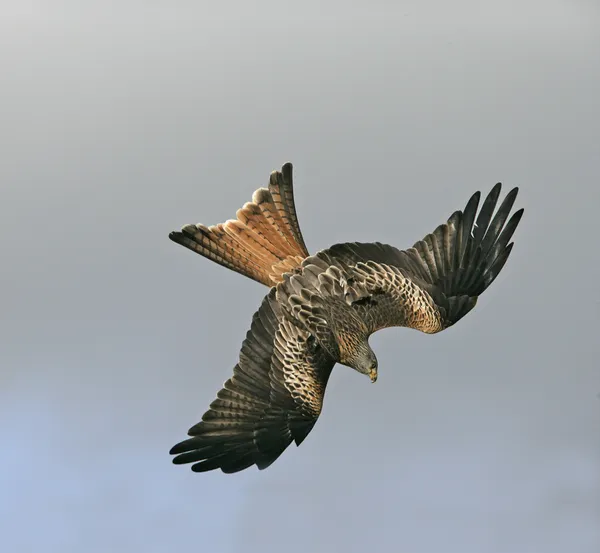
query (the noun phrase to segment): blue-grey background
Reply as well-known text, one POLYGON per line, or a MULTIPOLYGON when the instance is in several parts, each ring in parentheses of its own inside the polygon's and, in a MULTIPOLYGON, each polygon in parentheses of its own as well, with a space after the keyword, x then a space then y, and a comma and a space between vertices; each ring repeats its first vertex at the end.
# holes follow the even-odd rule
POLYGON ((0 550, 7 552, 227 552, 594 553, 600 550, 600 445, 599 281, 600 25, 598 6, 592 1, 431 2, 23 2, 5 1, 0 22, 0 371, 0 550), (371 339, 381 365, 377 384, 341 366, 334 371, 320 422, 301 448, 292 447, 267 471, 198 474, 171 464, 168 451, 200 417, 232 369, 252 315, 267 290, 168 241, 167 232, 189 222, 218 223, 230 217, 287 160, 294 162, 299 218, 311 252, 347 240, 379 240, 405 248, 435 228, 478 189, 488 190, 497 181, 522 187, 517 206, 527 208, 509 264, 472 313, 448 332, 433 337, 402 329, 383 330, 371 339))

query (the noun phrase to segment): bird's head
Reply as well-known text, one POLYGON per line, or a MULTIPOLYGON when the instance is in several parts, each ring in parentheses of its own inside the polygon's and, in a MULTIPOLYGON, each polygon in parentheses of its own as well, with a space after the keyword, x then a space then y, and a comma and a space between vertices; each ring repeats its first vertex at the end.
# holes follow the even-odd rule
POLYGON ((342 363, 354 369, 360 373, 369 376, 373 384, 376 381, 378 376, 378 361, 373 351, 366 340, 363 342, 359 343, 350 356, 342 361, 342 363))

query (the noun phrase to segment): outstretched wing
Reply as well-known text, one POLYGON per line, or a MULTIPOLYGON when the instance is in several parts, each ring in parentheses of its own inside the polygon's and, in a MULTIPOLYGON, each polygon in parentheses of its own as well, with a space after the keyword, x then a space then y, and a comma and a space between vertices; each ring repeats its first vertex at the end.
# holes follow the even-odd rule
POLYGON ((274 287, 263 301, 261 306, 254 316, 251 327, 241 348, 239 363, 235 366, 233 377, 226 381, 200 422, 191 428, 188 433, 192 437, 174 446, 170 453, 177 456, 172 460, 176 464, 194 463, 192 471, 203 472, 219 468, 226 473, 236 472, 254 465, 263 470, 276 460, 293 440, 298 446, 312 429, 320 413, 326 385, 335 362, 306 331, 299 328, 286 317, 275 298, 276 289, 274 287))
POLYGON ((390 291, 381 290, 381 284, 385 283, 390 288, 390 279, 400 283, 403 277, 411 281, 430 296, 439 313, 441 327, 445 328, 457 322, 476 305, 477 299, 495 279, 508 259, 513 245, 510 241, 523 214, 523 209, 518 210, 508 219, 518 192, 516 187, 508 193, 494 215, 502 185, 498 183, 491 190, 477 213, 481 192, 476 192, 470 199, 464 210, 454 212, 448 220, 407 250, 402 250, 380 243, 355 243, 339 244, 316 255, 331 262, 336 262, 348 268, 359 267, 359 276, 366 278, 364 271, 370 274, 370 282, 363 282, 367 297, 371 297, 374 307, 377 300, 377 293, 389 295, 390 291))

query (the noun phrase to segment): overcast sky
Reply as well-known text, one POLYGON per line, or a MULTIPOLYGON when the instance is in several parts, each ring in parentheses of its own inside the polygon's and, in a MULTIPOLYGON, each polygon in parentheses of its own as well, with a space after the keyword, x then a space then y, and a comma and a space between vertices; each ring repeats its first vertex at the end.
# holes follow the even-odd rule
POLYGON ((600 326, 598 209, 600 205, 600 19, 593 1, 448 2, 444 0, 358 3, 276 2, 96 2, 7 1, 0 22, 0 438, 0 549, 9 553, 202 552, 594 553, 600 550, 600 326), (516 206, 526 209, 509 263, 472 313, 447 332, 432 337, 403 329, 386 329, 370 339, 381 366, 377 384, 342 366, 334 370, 320 421, 300 449, 292 446, 266 471, 197 474, 172 464, 168 451, 196 423, 232 370, 252 316, 267 289, 169 242, 168 232, 190 222, 217 223, 229 218, 286 160, 294 163, 298 213, 307 245, 312 253, 339 241, 382 241, 406 248, 439 225, 478 188, 486 192, 498 181, 522 188, 516 206))

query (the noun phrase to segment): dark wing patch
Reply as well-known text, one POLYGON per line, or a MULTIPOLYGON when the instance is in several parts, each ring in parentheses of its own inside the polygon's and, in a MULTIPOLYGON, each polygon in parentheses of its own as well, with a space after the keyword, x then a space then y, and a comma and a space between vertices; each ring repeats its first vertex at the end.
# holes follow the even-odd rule
POLYGON ((372 333, 380 329, 392 326, 401 326, 416 329, 426 333, 435 333, 443 330, 443 321, 439 307, 435 303, 430 295, 425 291, 410 278, 405 276, 402 270, 394 266, 367 261, 357 263, 353 270, 353 274, 363 289, 371 293, 371 301, 358 300, 352 304, 365 322, 372 333))
POLYGON ((299 329, 283 317, 282 311, 275 298, 275 288, 272 288, 253 318, 252 325, 242 346, 239 362, 234 369, 234 376, 226 381, 200 422, 191 428, 188 433, 191 437, 171 448, 175 464, 194 463, 192 470, 202 472, 220 468, 225 473, 237 472, 254 465, 263 470, 276 460, 293 440, 299 445, 314 426, 319 415, 326 384, 335 362, 320 348, 315 346, 308 333, 299 329))
MULTIPOLYGON (((407 250, 399 250, 395 247, 379 243, 352 243, 338 244, 317 254, 321 262, 335 264, 341 267, 350 268, 360 262, 372 262, 397 267, 405 275, 431 295, 444 319, 444 327, 450 326, 459 320, 474 307, 478 298, 490 285, 498 275, 509 257, 513 245, 510 241, 525 210, 519 209, 509 217, 519 189, 514 187, 506 196, 494 214, 501 191, 501 184, 497 183, 492 189, 482 204, 481 210, 477 213, 481 192, 476 192, 469 200, 464 210, 454 212, 448 220, 407 250)), ((309 257, 304 263, 314 262, 309 257)))

